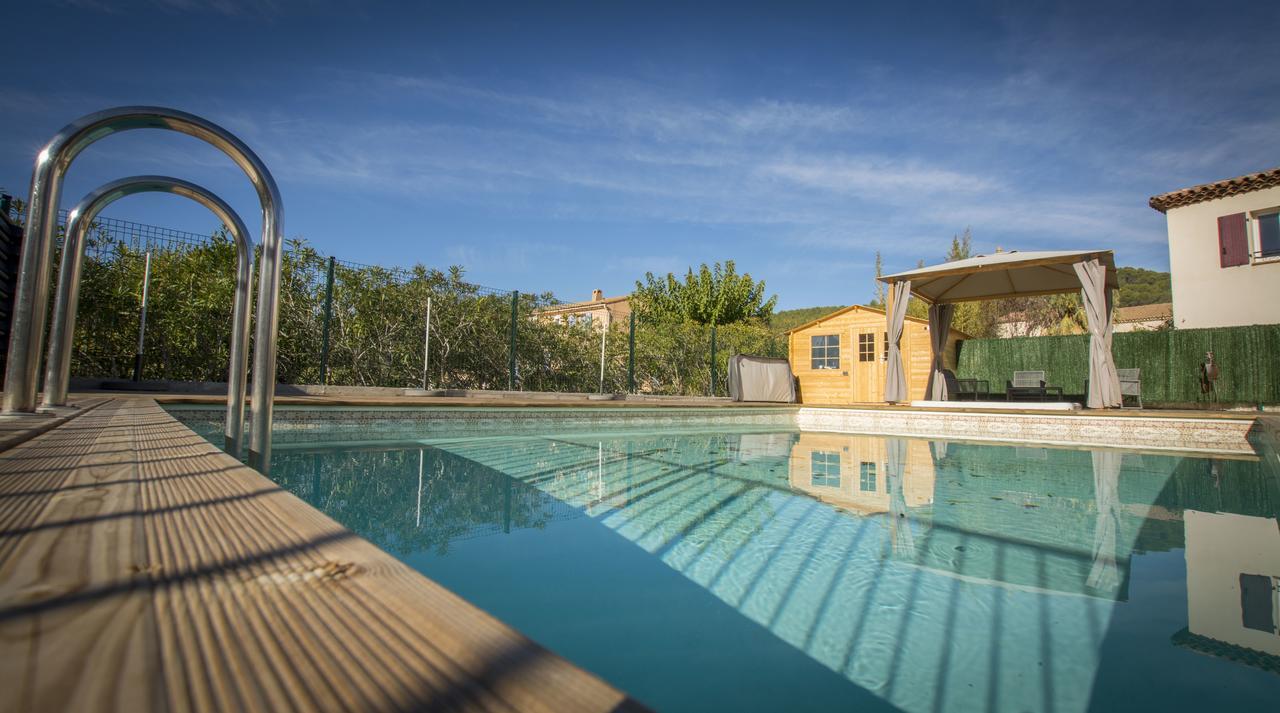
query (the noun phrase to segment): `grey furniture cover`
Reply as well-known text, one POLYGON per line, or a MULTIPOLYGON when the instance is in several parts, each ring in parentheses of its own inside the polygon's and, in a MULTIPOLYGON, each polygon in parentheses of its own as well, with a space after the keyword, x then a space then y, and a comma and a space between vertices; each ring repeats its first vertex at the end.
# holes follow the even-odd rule
POLYGON ((796 401, 795 382, 788 359, 759 357, 738 354, 730 357, 728 371, 728 388, 730 397, 735 401, 753 401, 791 403, 796 401))

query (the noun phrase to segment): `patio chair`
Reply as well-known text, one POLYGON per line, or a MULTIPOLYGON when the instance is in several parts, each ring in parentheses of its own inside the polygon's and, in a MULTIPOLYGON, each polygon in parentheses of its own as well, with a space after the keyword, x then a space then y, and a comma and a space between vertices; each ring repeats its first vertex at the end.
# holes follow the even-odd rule
POLYGON ((1137 404, 1137 408, 1143 408, 1141 396, 1141 389, 1140 368, 1132 368, 1130 369, 1116 369, 1119 379, 1121 399, 1121 404, 1123 407, 1123 400, 1125 396, 1132 396, 1136 398, 1137 404))
POLYGON ((1011 401, 1027 399, 1034 400, 1047 400, 1052 395, 1059 399, 1062 399, 1062 387, 1046 386, 1044 371, 1015 371, 1012 380, 1006 382, 1006 400, 1011 401))
POLYGON ((950 400, 961 400, 967 396, 972 400, 977 401, 979 392, 985 394, 989 389, 988 381, 976 379, 958 379, 950 369, 943 369, 943 374, 950 400))
MULTIPOLYGON (((1121 399, 1121 407, 1123 407, 1123 401, 1125 396, 1131 396, 1135 398, 1137 402, 1136 408, 1140 409, 1144 408, 1142 403, 1141 394, 1140 368, 1133 368, 1131 369, 1117 369, 1117 374, 1119 379, 1121 399)), ((1084 383, 1084 388, 1086 395, 1089 390, 1089 381, 1087 378, 1084 383)))

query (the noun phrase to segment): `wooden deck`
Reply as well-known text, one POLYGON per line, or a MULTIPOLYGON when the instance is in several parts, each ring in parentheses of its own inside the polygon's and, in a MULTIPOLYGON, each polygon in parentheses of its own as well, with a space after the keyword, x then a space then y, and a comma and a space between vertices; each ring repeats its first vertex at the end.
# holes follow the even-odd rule
POLYGON ((110 397, 0 454, 0 702, 0 711, 292 710, 402 710, 593 711, 643 709, 624 694, 546 650, 378 549, 193 434, 147 397, 110 397))

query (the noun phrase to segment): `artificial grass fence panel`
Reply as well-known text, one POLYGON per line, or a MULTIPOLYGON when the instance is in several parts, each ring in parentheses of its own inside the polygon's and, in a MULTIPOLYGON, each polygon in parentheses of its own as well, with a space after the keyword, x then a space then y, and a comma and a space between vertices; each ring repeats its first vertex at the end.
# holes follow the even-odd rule
MULTIPOLYGON (((1113 354, 1118 368, 1141 368, 1142 396, 1145 404, 1225 403, 1230 404, 1280 404, 1280 325, 1255 326, 1117 333, 1113 339, 1113 354), (1200 391, 1200 366, 1209 350, 1214 352, 1219 374, 1213 396, 1200 391)), ((966 340, 958 344, 957 376, 988 380, 993 393, 1001 394, 1014 371, 1044 370, 1048 384, 1062 387, 1067 395, 1083 395, 1088 372, 1088 335, 966 340)))

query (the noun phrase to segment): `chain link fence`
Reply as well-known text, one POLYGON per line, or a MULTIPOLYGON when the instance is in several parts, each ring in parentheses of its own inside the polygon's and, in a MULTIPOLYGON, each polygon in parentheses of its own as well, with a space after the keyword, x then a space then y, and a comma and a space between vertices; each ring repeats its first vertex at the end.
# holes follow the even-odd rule
MULTIPOLYGON (((728 359, 735 353, 786 357, 786 338, 758 325, 709 326, 655 321, 626 308, 602 321, 603 306, 592 302, 566 317, 566 306, 552 294, 496 289, 465 281, 460 268, 390 268, 327 257, 299 239, 287 242, 281 288, 277 372, 280 383, 417 388, 726 396, 728 359)), ((226 380, 236 247, 224 228, 209 236, 100 216, 88 233, 72 359, 73 377, 216 382, 226 380)), ((20 205, 10 201, 10 216, 20 223, 20 205)))

